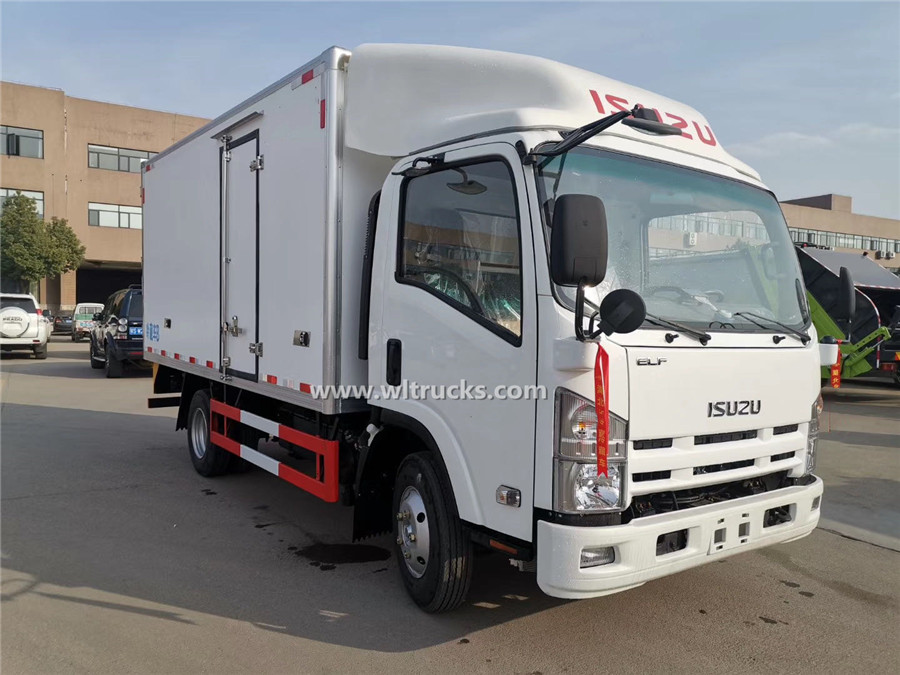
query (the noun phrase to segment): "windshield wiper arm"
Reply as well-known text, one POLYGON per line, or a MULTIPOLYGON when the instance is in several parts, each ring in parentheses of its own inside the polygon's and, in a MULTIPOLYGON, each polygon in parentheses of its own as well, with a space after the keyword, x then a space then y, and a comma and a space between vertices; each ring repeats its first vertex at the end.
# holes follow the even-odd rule
POLYGON ((763 328, 770 328, 774 325, 791 334, 798 339, 805 345, 811 340, 810 336, 775 320, 750 312, 734 312, 731 316, 738 317, 746 317, 753 323, 763 328), (769 322, 769 326, 764 325, 761 321, 769 322), (758 319, 758 321, 753 319, 758 319))
POLYGON ((695 339, 705 346, 711 338, 711 335, 701 330, 694 329, 682 324, 647 313, 646 316, 646 321, 651 324, 676 330, 689 336, 695 339))

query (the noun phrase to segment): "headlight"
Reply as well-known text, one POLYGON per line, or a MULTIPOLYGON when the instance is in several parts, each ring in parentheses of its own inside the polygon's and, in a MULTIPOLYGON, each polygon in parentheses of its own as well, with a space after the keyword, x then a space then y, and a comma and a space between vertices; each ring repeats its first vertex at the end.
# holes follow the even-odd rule
POLYGON ((627 443, 627 423, 615 415, 609 414, 610 427, 608 453, 608 476, 597 475, 597 417, 594 403, 565 389, 558 389, 556 399, 556 443, 554 481, 554 510, 564 513, 584 513, 621 510, 624 506, 625 478, 627 471, 626 453, 627 443))
POLYGON ((815 468, 819 427, 819 417, 824 408, 824 402, 820 394, 812 405, 810 423, 809 421, 806 449, 806 464, 804 476, 812 473, 815 468))

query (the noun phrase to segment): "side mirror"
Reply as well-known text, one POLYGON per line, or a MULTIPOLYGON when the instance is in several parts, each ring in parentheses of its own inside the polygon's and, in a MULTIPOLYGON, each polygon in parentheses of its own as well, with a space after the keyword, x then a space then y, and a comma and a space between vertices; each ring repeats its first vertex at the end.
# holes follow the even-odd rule
POLYGON ((847 321, 851 321, 856 312, 856 293, 854 283, 851 275, 849 271, 846 267, 840 267, 840 276, 838 302, 835 314, 836 318, 847 321))
POLYGON ((632 332, 642 325, 646 317, 646 306, 641 296, 633 290, 622 288, 608 293, 600 303, 598 329, 608 336, 614 333, 624 334, 632 332))
POLYGON ((554 204, 550 244, 550 271, 553 282, 562 286, 577 286, 581 283, 591 286, 601 283, 606 275, 608 238, 605 208, 601 199, 593 195, 567 194, 557 198, 554 204))

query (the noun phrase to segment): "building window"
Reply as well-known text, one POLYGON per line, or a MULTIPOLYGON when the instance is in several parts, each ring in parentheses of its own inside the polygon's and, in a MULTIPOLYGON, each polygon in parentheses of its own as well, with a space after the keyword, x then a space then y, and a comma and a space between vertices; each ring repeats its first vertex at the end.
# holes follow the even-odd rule
POLYGON ((134 173, 140 173, 142 161, 147 160, 152 153, 147 151, 142 151, 90 144, 88 144, 88 167, 134 173))
POLYGON ((97 203, 88 203, 88 224, 92 226, 135 229, 142 229, 142 208, 138 207, 97 203))
POLYGON ((0 126, 0 145, 3 153, 7 155, 35 158, 43 158, 43 134, 42 130, 37 130, 7 126, 0 126))
POLYGON ((18 193, 30 198, 35 202, 37 212, 42 219, 44 215, 44 192, 34 191, 20 190, 9 188, 0 188, 0 211, 2 211, 3 204, 8 197, 11 197, 18 193))

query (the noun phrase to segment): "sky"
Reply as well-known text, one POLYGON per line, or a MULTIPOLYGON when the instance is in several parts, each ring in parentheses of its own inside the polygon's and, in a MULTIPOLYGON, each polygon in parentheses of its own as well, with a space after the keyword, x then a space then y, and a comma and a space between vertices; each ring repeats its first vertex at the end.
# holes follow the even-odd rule
POLYGON ((900 219, 900 2, 741 3, 545 2, 456 3, 346 2, 204 2, 0 3, 0 76, 3 80, 63 89, 67 95, 212 118, 334 45, 351 48, 366 42, 428 43, 478 47, 538 55, 584 68, 686 103, 704 113, 725 148, 755 168, 781 200, 832 192, 853 196, 853 212, 900 219))

